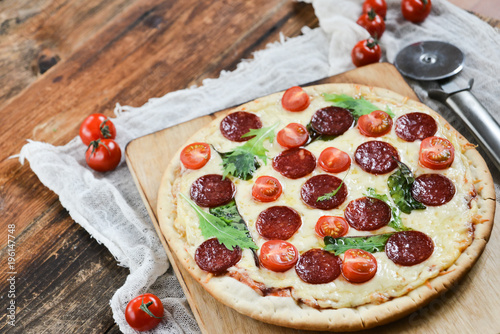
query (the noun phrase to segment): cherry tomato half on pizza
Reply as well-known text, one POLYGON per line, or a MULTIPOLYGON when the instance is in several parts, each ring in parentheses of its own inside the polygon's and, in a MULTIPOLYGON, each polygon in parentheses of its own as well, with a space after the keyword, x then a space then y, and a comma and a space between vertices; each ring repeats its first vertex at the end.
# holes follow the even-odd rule
POLYGON ((88 147, 86 153, 86 161, 88 166, 95 170, 100 172, 104 172, 113 170, 117 167, 120 162, 121 158, 121 150, 118 144, 114 140, 110 139, 100 139, 91 142, 88 147))
POLYGON ((256 200, 260 202, 270 202, 274 201, 278 199, 282 192, 282 186, 279 181, 275 178, 270 176, 261 176, 257 178, 252 188, 252 197, 256 200))
POLYGON ((260 251, 259 260, 262 265, 266 268, 273 271, 278 272, 283 272, 288 270, 292 268, 296 263, 298 259, 299 253, 296 247, 292 244, 286 241, 282 240, 269 240, 262 245, 260 251))
POLYGON ((206 165, 206 163, 210 160, 211 154, 210 146, 207 143, 197 142, 188 145, 181 151, 180 158, 181 161, 186 168, 195 170, 201 168, 206 165))
POLYGON ((377 271, 377 262, 374 256, 370 253, 366 251, 359 249, 348 249, 344 254, 343 262, 342 267, 342 274, 346 280, 352 283, 362 283, 367 281, 373 278, 377 271))
POLYGON ((321 216, 318 220, 315 226, 315 230, 318 235, 323 238, 326 236, 330 236, 334 238, 338 238, 343 236, 347 234, 349 230, 349 226, 347 222, 343 217, 335 216, 321 216))
POLYGON ((419 159, 420 164, 427 168, 434 169, 445 169, 451 166, 454 160, 454 147, 450 141, 441 137, 433 136, 424 139, 420 144, 419 159))
POLYGON ((401 9, 403 16, 405 19, 414 23, 419 23, 424 21, 430 13, 432 5, 431 0, 401 0, 401 9))
POLYGON ((276 138, 278 143, 282 146, 288 148, 293 148, 303 146, 307 142, 309 138, 309 134, 305 126, 301 124, 297 123, 289 123, 286 127, 279 131, 276 138))
POLYGON ((363 115, 358 119, 358 128, 361 134, 368 137, 378 137, 382 136, 386 134, 391 130, 393 123, 392 118, 386 112, 379 110, 375 110, 369 114, 363 115))
POLYGON ((375 38, 380 39, 383 34, 385 30, 385 23, 382 17, 375 12, 373 9, 368 12, 363 14, 358 18, 357 23, 361 26, 367 30, 370 35, 375 38))
POLYGON ((130 327, 138 331, 146 331, 155 328, 161 321, 164 314, 164 309, 161 301, 157 296, 147 293, 136 297, 127 304, 125 312, 125 318, 130 327))
POLYGON ((303 111, 309 106, 310 100, 309 96, 302 88, 298 86, 294 86, 286 90, 283 96, 281 101, 283 108, 289 111, 296 112, 303 111))
POLYGON ((325 171, 331 173, 339 173, 345 171, 350 167, 351 163, 351 159, 349 155, 345 152, 333 147, 328 147, 322 151, 318 159, 318 166, 325 171))
POLYGON ((114 125, 111 120, 104 115, 99 113, 95 113, 87 117, 82 123, 79 130, 79 135, 82 141, 86 146, 90 145, 90 142, 100 139, 114 139, 116 136, 116 129, 114 125))
POLYGON ((379 15, 384 19, 385 19, 387 11, 387 5, 385 1, 386 0, 366 0, 363 4, 362 9, 363 13, 367 13, 371 11, 372 10, 379 15))
POLYGON ((381 49, 377 41, 372 38, 367 38, 369 39, 360 41, 356 44, 352 50, 351 55, 352 61, 355 66, 359 67, 374 63, 379 62, 381 58, 381 49))

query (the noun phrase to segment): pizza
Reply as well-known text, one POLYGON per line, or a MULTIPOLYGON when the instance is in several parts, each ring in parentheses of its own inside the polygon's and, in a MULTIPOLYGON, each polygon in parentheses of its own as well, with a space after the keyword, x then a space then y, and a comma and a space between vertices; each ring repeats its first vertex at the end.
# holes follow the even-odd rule
POLYGON ((163 175, 158 196, 158 216, 161 230, 169 246, 189 272, 219 301, 250 317, 269 323, 298 329, 344 331, 366 329, 398 319, 426 304, 467 272, 482 252, 491 232, 495 207, 494 185, 486 164, 475 148, 437 113, 420 103, 385 89, 351 84, 327 84, 305 87, 296 87, 249 102, 225 113, 192 136, 176 155, 163 175))

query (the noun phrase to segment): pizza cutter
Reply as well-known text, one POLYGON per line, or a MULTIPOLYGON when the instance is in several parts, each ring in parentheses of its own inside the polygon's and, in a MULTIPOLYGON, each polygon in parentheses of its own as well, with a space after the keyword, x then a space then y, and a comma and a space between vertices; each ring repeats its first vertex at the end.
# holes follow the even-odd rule
POLYGON ((465 57, 462 51, 454 45, 439 41, 422 41, 407 46, 400 51, 396 57, 394 64, 403 75, 412 79, 423 81, 438 81, 441 89, 435 89, 429 90, 429 96, 445 104, 450 108, 462 119, 476 139, 483 147, 496 166, 500 171, 500 127, 498 123, 470 91, 475 80, 471 79, 466 87, 461 87, 455 82, 451 80, 446 80, 458 73, 463 69, 465 57))

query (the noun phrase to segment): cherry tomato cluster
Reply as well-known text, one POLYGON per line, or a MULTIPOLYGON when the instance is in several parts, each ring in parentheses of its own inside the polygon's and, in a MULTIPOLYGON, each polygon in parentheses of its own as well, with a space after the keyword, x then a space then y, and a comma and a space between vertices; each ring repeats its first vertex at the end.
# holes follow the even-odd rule
MULTIPOLYGON (((381 57, 381 49, 378 42, 385 30, 385 19, 387 11, 387 5, 385 0, 366 0, 363 5, 362 10, 362 15, 358 18, 357 23, 368 31, 371 37, 366 40, 359 41, 352 50, 351 55, 353 64, 357 67, 379 62, 381 57)), ((429 15, 432 5, 430 0, 401 0, 401 10, 402 14, 405 19, 414 23, 420 23, 429 15)))
POLYGON ((87 147, 86 155, 85 153, 87 165, 96 171, 103 172, 114 170, 118 165, 121 159, 121 150, 119 146, 114 140, 116 136, 116 129, 113 123, 103 114, 96 113, 87 117, 82 123, 80 127, 79 134, 82 141, 87 147))

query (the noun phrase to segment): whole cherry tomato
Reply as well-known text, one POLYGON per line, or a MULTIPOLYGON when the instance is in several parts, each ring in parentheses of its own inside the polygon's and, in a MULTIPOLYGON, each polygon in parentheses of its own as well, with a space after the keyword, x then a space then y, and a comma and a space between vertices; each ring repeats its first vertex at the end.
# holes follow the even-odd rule
POLYGON ((110 139, 100 139, 91 142, 87 149, 86 154, 86 161, 89 167, 97 171, 102 172, 110 171, 115 169, 118 165, 121 159, 121 150, 118 144, 114 140, 110 139))
POLYGON ((361 134, 368 137, 378 137, 382 136, 386 134, 391 130, 393 123, 392 119, 386 112, 379 110, 375 110, 369 114, 363 115, 358 119, 358 128, 361 134))
POLYGON ((431 10, 432 5, 431 0, 402 0, 401 7, 402 13, 405 19, 414 23, 419 23, 425 20, 429 14, 431 10))
POLYGON ((328 147, 322 151, 318 159, 318 166, 325 171, 331 173, 338 173, 342 172, 346 170, 350 167, 351 163, 351 159, 349 155, 343 151, 333 147, 328 147))
POLYGON ((188 145, 181 151, 180 155, 180 159, 184 166, 189 169, 193 169, 193 170, 202 168, 210 159, 211 155, 210 145, 201 142, 197 142, 188 145))
POLYGON ((280 183, 276 178, 269 176, 261 176, 257 178, 252 188, 252 197, 256 200, 262 202, 270 202, 274 201, 278 199, 282 192, 282 187, 280 183))
POLYGON ((315 226, 315 230, 318 235, 323 238, 326 236, 330 236, 334 238, 338 238, 343 236, 347 234, 349 229, 349 226, 347 222, 343 217, 335 216, 321 216, 318 220, 315 226))
POLYGON ((342 267, 342 273, 345 279, 350 282, 355 283, 362 283, 367 281, 374 277, 377 271, 377 262, 374 256, 370 253, 360 249, 348 249, 344 254, 343 262, 342 267))
POLYGON ((286 271, 290 269, 294 266, 298 259, 299 254, 297 248, 292 244, 286 241, 280 240, 269 240, 262 245, 260 251, 259 260, 262 265, 266 268, 273 271, 278 272, 282 272, 286 271))
POLYGON ((283 108, 289 111, 296 112, 303 111, 309 106, 310 100, 309 96, 302 88, 298 86, 294 86, 286 90, 282 98, 281 102, 283 108))
POLYGON ((420 164, 427 168, 434 169, 445 169, 451 166, 454 160, 454 148, 451 142, 447 139, 435 136, 433 136, 424 139, 421 143, 419 153, 419 160, 420 164))
POLYGON ((379 40, 385 30, 385 23, 382 17, 379 15, 372 9, 367 13, 363 14, 358 18, 357 23, 368 31, 371 36, 379 40))
POLYGON ((164 314, 164 309, 161 301, 157 296, 147 293, 136 297, 128 303, 125 312, 125 317, 128 324, 134 329, 138 331, 146 331, 155 328, 161 321, 164 314))
POLYGON ((277 142, 282 146, 288 148, 292 148, 299 147, 305 144, 309 138, 309 134, 305 126, 301 124, 297 123, 291 123, 277 133, 277 142))
POLYGON ((372 38, 368 38, 370 39, 360 41, 356 44, 352 50, 351 55, 353 64, 357 67, 359 67, 374 63, 379 62, 381 57, 381 49, 376 40, 372 38))
POLYGON ((88 146, 90 142, 99 139, 114 139, 116 136, 116 129, 113 123, 103 114, 96 113, 87 117, 82 123, 80 127, 79 134, 81 139, 84 144, 88 146))
POLYGON ((387 11, 387 5, 385 1, 386 0, 366 0, 363 4, 362 9, 363 13, 367 13, 371 10, 373 10, 384 19, 385 19, 387 11))

